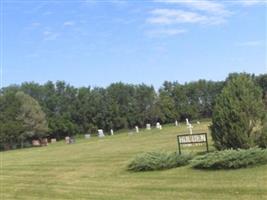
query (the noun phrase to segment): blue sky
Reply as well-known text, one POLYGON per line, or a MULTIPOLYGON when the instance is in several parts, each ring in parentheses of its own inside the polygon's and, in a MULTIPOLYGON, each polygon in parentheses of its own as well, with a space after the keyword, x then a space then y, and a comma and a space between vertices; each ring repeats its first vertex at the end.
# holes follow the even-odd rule
POLYGON ((63 80, 75 86, 106 86, 113 82, 140 83, 152 84, 157 88, 162 84, 164 80, 184 82, 201 79, 216 80, 223 80, 231 72, 245 72, 258 74, 267 73, 266 39, 267 25, 267 2, 262 0, 227 1, 211 0, 134 0, 130 1, 122 0, 89 0, 81 1, 67 0, 55 1, 1 0, 3 8, 3 85, 18 84, 27 81, 43 83, 49 80, 63 80))

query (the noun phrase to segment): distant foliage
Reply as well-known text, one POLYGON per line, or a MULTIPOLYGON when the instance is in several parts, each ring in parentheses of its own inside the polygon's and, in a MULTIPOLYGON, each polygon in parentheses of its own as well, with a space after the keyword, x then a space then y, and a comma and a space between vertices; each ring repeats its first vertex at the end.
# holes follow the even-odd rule
POLYGON ((48 130, 48 126, 45 114, 42 110, 38 102, 30 96, 23 92, 14 90, 10 90, 5 93, 6 94, 0 97, 0 132, 0 150, 5 146, 9 149, 11 145, 14 145, 20 143, 22 147, 25 141, 33 139, 38 139, 47 136, 48 130))
MULTIPOLYGON (((152 126, 159 122, 162 124, 167 123, 173 123, 176 121, 185 121, 185 117, 190 120, 202 118, 208 118, 212 116, 215 99, 220 93, 225 83, 222 81, 212 81, 201 80, 182 84, 176 82, 165 81, 158 91, 152 85, 138 84, 127 84, 120 82, 111 84, 106 87, 75 87, 70 85, 63 81, 52 82, 50 81, 44 84, 40 84, 31 82, 22 83, 21 85, 12 85, 1 89, 0 102, 0 109, 2 116, 0 123, 5 123, 1 127, 4 133, 11 132, 13 136, 20 133, 22 128, 21 121, 17 120, 8 120, 13 118, 17 115, 15 107, 22 102, 11 100, 17 91, 21 91, 28 95, 37 101, 45 115, 49 130, 49 137, 53 138, 62 139, 66 136, 89 133, 96 134, 98 129, 102 129, 107 133, 111 129, 115 130, 133 128, 136 126, 143 127, 149 122, 152 126)), ((267 88, 267 75, 255 76, 255 81, 263 90, 267 88)), ((4 134, 0 133, 0 139, 4 139, 4 134)), ((14 137, 7 140, 13 141, 14 137)))
POLYGON ((193 168, 202 169, 235 169, 242 168, 255 165, 263 164, 267 164, 267 150, 265 149, 256 148, 252 148, 250 149, 228 150, 212 152, 204 155, 195 157, 192 161, 192 164, 193 168))
POLYGON ((191 155, 180 155, 175 152, 171 153, 159 151, 154 151, 156 152, 151 152, 145 153, 138 155, 132 160, 130 162, 128 165, 128 170, 137 172, 140 171, 147 171, 160 170, 173 168, 186 165, 188 164, 190 159, 192 158, 191 155))
POLYGON ((266 111, 264 107, 262 96, 262 90, 258 87, 250 76, 246 74, 236 74, 229 77, 224 88, 223 87, 222 93, 218 96, 216 100, 212 118, 211 134, 215 144, 215 147, 220 150, 230 148, 236 149, 241 148, 248 148, 253 147, 258 145, 257 142, 263 133, 263 125, 266 119, 266 111))

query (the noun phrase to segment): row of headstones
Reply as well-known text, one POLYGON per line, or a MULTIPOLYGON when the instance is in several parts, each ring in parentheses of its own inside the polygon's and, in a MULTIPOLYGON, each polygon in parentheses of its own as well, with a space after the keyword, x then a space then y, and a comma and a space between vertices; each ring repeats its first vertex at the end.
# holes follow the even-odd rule
MULTIPOLYGON (((105 137, 105 135, 103 129, 99 129, 98 132, 98 137, 105 137)), ((161 130, 162 128, 162 124, 161 126, 159 122, 157 122, 156 127, 156 128, 161 130)), ((91 134, 85 134, 85 139, 89 139, 91 138, 91 134)), ((146 128, 147 130, 151 130, 151 126, 150 124, 146 124, 146 128)), ((135 126, 135 132, 138 133, 139 133, 139 127, 137 126, 135 126)), ((110 131, 110 135, 114 135, 114 132, 112 128, 110 131)))
MULTIPOLYGON (((43 138, 45 139, 37 140, 32 140, 32 146, 36 147, 41 146, 48 146, 49 143, 47 138, 43 138)), ((67 136, 66 138, 65 136, 65 143, 67 144, 71 144, 75 143, 75 139, 76 138, 67 136)), ((57 139, 56 138, 52 138, 50 141, 51 145, 52 144, 57 142, 57 139)))
MULTIPOLYGON (((48 140, 49 139, 45 138, 40 141, 41 140, 33 140, 32 143, 33 146, 47 146, 48 144, 48 140)), ((67 136, 66 138, 65 136, 65 142, 66 144, 70 144, 75 143, 75 139, 72 137, 67 136)), ((189 130, 190 134, 192 134, 193 125, 189 122, 188 118, 186 118, 186 123, 187 127, 189 130)), ((101 129, 99 129, 98 132, 98 137, 105 137, 104 131, 101 129)), ((156 128, 160 130, 162 130, 162 126, 158 121, 156 124, 156 128)), ((146 124, 146 130, 151 130, 151 124, 146 124)), ((92 136, 89 134, 85 134, 85 139, 88 139, 92 136)), ((135 126, 135 132, 138 133, 139 133, 139 127, 137 126, 135 126)), ((52 138, 51 141, 51 143, 53 143, 57 142, 56 138, 52 138)), ((110 131, 110 135, 114 135, 114 132, 112 128, 110 131)), ((177 119, 175 122, 175 126, 179 126, 177 119)), ((197 120, 197 124, 200 124, 199 120, 198 122, 197 120)))
MULTIPOLYGON (((40 140, 32 140, 32 146, 36 147, 43 146, 48 146, 49 143, 47 138, 44 138, 40 140)), ((51 144, 56 142, 56 139, 54 138, 53 137, 50 141, 51 144)))
MULTIPOLYGON (((32 143, 33 146, 47 146, 48 144, 48 140, 49 139, 45 138, 41 140, 33 140, 32 143)), ((70 144, 75 143, 75 139, 72 137, 67 136, 66 138, 65 136, 65 142, 66 144, 70 144)), ((187 127, 189 130, 190 134, 192 134, 193 125, 189 122, 188 118, 186 118, 186 123, 187 127)), ((105 137, 104 131, 101 129, 99 129, 98 132, 98 137, 105 137)), ((160 130, 162 130, 162 126, 158 121, 156 124, 156 128, 160 130)), ((151 130, 151 124, 146 124, 146 130, 151 130)), ((56 138, 52 138, 50 142, 51 143, 55 143, 57 142, 56 138)), ((85 139, 88 139, 92 136, 89 134, 85 134, 85 139)), ((139 133, 139 127, 137 126, 135 126, 135 132, 138 133, 139 133)), ((112 128, 110 131, 110 135, 114 135, 114 132, 112 128)), ((175 126, 179 126, 177 119, 175 122, 175 126)), ((197 124, 200 124, 199 120, 198 122, 197 120, 197 124)))
MULTIPOLYGON (((162 130, 162 126, 158 121, 156 124, 156 128, 162 130)), ((151 130, 151 124, 146 124, 146 130, 151 130)))
MULTIPOLYGON (((189 123, 189 121, 186 117, 186 124, 188 127, 190 131, 190 134, 192 134, 192 129, 193 127, 191 123, 189 123)), ((103 129, 99 129, 98 132, 98 137, 105 137, 105 135, 103 129)), ((160 130, 162 130, 162 126, 158 121, 156 124, 156 128, 160 130)), ((146 130, 151 130, 151 124, 146 124, 146 130)), ((89 139, 91 138, 91 134, 85 134, 85 139, 89 139)), ((135 126, 135 132, 138 133, 139 133, 139 127, 137 126, 135 126)), ((112 128, 110 131, 110 135, 114 135, 114 132, 112 128)), ((175 122, 175 126, 179 126, 177 119, 175 122)), ((197 124, 200 124, 199 120, 198 122, 197 120, 197 124)))

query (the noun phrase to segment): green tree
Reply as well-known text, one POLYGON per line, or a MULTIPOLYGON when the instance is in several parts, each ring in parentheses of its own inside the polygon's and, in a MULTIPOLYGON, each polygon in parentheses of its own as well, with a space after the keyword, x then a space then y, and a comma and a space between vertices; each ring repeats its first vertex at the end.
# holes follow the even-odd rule
POLYGON ((21 105, 20 101, 17 101, 19 100, 15 98, 16 91, 12 89, 10 90, 6 90, 6 92, 5 93, 0 95, 0 144, 0 149, 7 148, 11 148, 12 145, 17 143, 18 141, 18 137, 23 131, 23 123, 17 119, 17 117, 19 113, 19 108, 21 105))
POLYGON ((20 92, 17 92, 15 96, 16 98, 20 103, 19 111, 17 116, 16 119, 21 122, 22 122, 23 126, 23 130, 19 136, 18 138, 22 141, 22 145, 24 140, 30 138, 34 138, 39 139, 47 135, 48 129, 48 127, 45 114, 42 110, 38 102, 34 99, 28 95, 23 92, 19 91, 20 92))
POLYGON ((48 129, 45 115, 37 101, 28 95, 23 92, 17 90, 13 88, 10 88, 4 91, 0 97, 0 113, 1 111, 0 120, 0 127, 1 133, 0 131, 1 146, 9 146, 18 144, 20 142, 22 147, 25 140, 29 140, 35 138, 41 138, 46 136, 48 129))
POLYGON ((215 143, 215 147, 219 149, 223 149, 232 148, 236 149, 239 148, 249 148, 257 145, 257 138, 259 138, 263 132, 262 130, 262 126, 264 122, 265 112, 263 103, 262 98, 262 92, 260 88, 256 86, 251 77, 246 74, 236 74, 230 76, 227 80, 226 86, 223 89, 221 93, 216 100, 212 118, 212 123, 211 127, 212 137, 215 143))

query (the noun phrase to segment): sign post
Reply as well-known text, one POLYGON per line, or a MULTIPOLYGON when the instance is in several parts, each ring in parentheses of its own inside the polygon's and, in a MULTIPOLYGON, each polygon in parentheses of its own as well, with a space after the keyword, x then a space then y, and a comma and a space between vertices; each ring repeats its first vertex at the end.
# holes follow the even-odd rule
POLYGON ((196 134, 191 134, 177 135, 177 140, 178 144, 179 154, 181 154, 181 146, 184 145, 194 146, 195 145, 201 145, 205 143, 206 145, 206 149, 208 153, 209 150, 207 137, 207 133, 198 133, 196 134))

